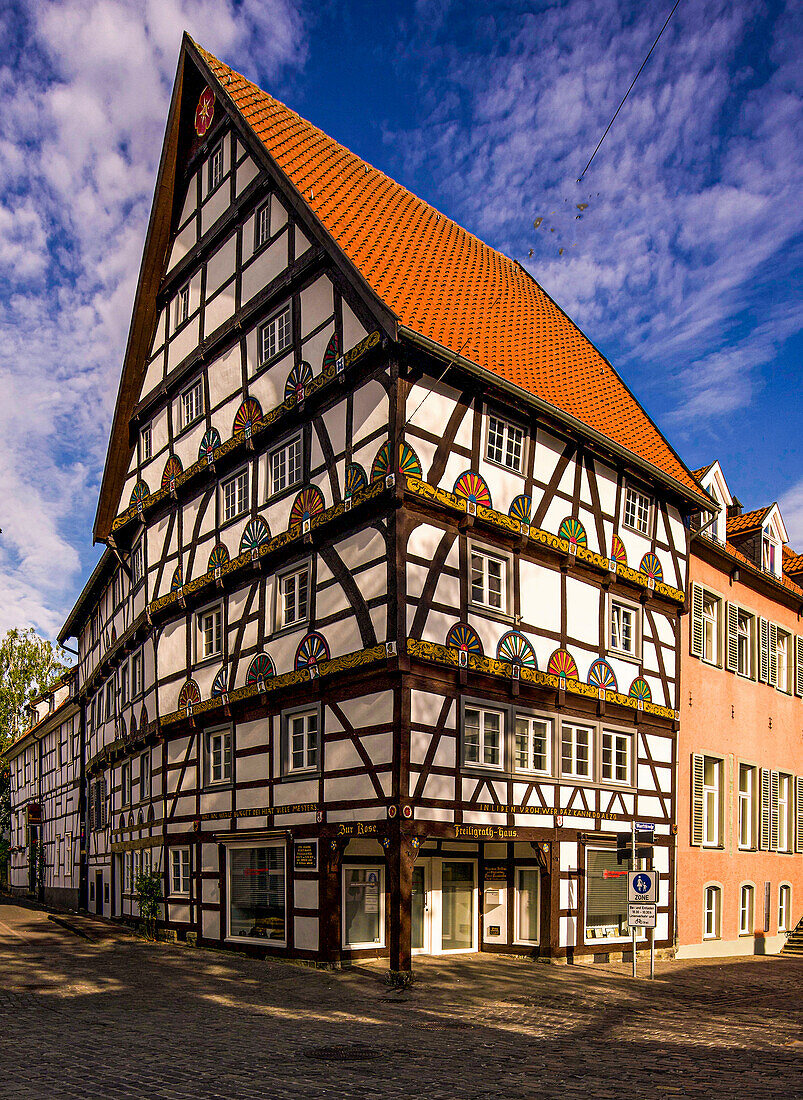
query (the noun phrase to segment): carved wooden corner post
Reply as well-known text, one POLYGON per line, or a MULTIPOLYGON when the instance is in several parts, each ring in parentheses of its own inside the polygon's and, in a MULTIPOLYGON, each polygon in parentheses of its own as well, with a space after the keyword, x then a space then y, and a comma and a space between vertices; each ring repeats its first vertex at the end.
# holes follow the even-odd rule
POLYGON ((386 850, 389 890, 389 984, 399 986, 407 985, 412 981, 411 915, 413 867, 419 846, 418 839, 400 825, 391 832, 386 850))
POLYGON ((339 966, 342 958, 341 945, 341 893, 340 882, 341 862, 347 840, 341 838, 321 839, 320 879, 319 887, 320 939, 321 958, 335 968, 339 966))

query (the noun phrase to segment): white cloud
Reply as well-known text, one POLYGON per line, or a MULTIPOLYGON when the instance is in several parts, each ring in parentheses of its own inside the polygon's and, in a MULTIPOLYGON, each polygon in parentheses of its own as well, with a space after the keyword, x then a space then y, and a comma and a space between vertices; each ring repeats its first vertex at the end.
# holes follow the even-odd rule
POLYGON ((779 500, 779 506, 787 531, 789 543, 796 552, 803 552, 803 478, 790 487, 779 500))

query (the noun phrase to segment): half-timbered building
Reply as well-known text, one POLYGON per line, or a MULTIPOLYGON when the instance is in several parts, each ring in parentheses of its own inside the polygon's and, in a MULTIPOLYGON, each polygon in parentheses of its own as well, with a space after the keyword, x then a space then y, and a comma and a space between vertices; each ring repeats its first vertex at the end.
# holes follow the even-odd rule
POLYGON ((673 944, 679 647, 687 574, 687 514, 711 503, 608 362, 520 265, 490 248, 186 38, 180 57, 95 524, 105 553, 60 636, 76 637, 87 776, 82 902, 110 916, 136 915, 132 887, 138 867, 162 869, 167 927, 207 942, 330 962, 385 953, 393 970, 408 970, 414 952, 515 951, 561 960, 622 952, 628 942, 618 837, 636 819, 654 824, 654 864, 661 873, 657 945, 673 944))

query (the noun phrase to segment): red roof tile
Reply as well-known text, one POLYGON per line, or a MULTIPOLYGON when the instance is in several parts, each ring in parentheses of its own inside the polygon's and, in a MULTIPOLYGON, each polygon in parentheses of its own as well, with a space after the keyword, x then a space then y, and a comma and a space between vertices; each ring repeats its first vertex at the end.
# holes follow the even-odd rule
POLYGON ((688 490, 700 492, 691 475, 608 362, 520 264, 494 250, 204 50, 198 49, 228 97, 318 218, 373 291, 404 326, 526 390, 576 418, 668 475, 688 490))
POLYGON ((760 528, 764 520, 772 507, 772 504, 763 508, 744 513, 738 516, 732 517, 727 520, 727 532, 728 536, 744 534, 755 529, 760 528))

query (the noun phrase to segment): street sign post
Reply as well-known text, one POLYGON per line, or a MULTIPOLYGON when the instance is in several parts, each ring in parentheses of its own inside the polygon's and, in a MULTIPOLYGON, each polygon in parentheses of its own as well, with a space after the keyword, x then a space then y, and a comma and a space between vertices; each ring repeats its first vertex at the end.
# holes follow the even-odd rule
POLYGON ((653 903, 628 902, 628 925, 632 928, 645 928, 654 929, 656 926, 656 916, 657 906, 653 903))

